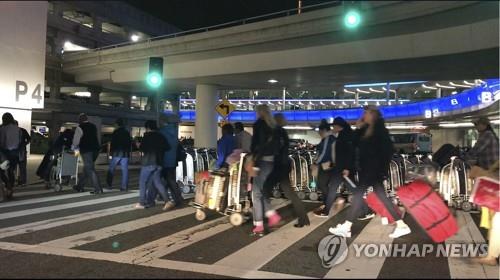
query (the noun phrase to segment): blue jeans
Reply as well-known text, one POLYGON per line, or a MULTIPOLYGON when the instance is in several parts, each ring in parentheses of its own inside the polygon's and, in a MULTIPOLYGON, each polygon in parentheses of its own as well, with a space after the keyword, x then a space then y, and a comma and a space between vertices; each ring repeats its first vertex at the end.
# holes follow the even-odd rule
POLYGON ((96 159, 94 152, 84 152, 86 153, 81 153, 81 157, 83 162, 83 175, 79 180, 77 188, 83 190, 85 185, 88 179, 89 180, 90 179, 95 191, 98 192, 102 191, 99 180, 95 170, 95 157, 96 159))
POLYGON ((120 164, 122 172, 121 190, 125 192, 128 188, 128 168, 129 158, 127 157, 112 157, 107 175, 107 184, 109 188, 112 188, 112 183, 114 175, 114 171, 115 171, 117 165, 120 164))
POLYGON ((264 217, 265 212, 272 210, 269 198, 264 193, 264 185, 266 180, 273 170, 274 164, 273 162, 260 161, 256 164, 260 169, 257 176, 253 178, 252 192, 253 212, 253 216, 254 222, 262 222, 264 217))
POLYGON ((141 168, 139 180, 139 203, 145 207, 149 207, 154 205, 154 201, 149 200, 152 196, 149 192, 158 192, 164 200, 164 201, 168 201, 168 198, 165 187, 162 182, 160 177, 161 171, 161 166, 149 165, 151 166, 144 166, 141 168))

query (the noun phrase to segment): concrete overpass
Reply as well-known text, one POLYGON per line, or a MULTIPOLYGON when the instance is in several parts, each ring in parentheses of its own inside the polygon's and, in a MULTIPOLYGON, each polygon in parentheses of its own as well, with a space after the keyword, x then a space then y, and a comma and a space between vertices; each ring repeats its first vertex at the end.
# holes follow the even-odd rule
POLYGON ((375 1, 362 3, 363 23, 357 30, 347 30, 342 26, 343 7, 333 7, 301 14, 191 35, 146 41, 141 43, 99 50, 93 50, 66 55, 63 63, 64 71, 75 75, 76 82, 133 92, 145 90, 144 78, 147 72, 149 56, 163 56, 165 61, 164 68, 165 87, 160 91, 165 93, 196 89, 199 104, 206 104, 197 109, 196 135, 206 135, 207 140, 196 144, 200 146, 213 146, 215 142, 215 127, 216 117, 212 109, 217 101, 217 89, 256 89, 281 87, 306 89, 313 87, 332 88, 346 83, 411 79, 464 79, 498 76, 499 40, 498 2, 464 1, 375 1), (277 79, 278 83, 272 85, 267 83, 270 78, 277 79))

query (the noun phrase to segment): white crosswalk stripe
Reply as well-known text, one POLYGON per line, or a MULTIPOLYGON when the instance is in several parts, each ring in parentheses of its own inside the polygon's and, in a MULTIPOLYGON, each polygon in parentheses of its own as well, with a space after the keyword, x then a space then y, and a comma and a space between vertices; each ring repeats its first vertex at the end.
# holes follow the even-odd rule
POLYGON ((50 206, 32 209, 24 210, 17 211, 0 214, 0 220, 24 216, 49 212, 79 207, 92 205, 114 201, 118 199, 125 199, 139 196, 137 193, 125 193, 117 196, 100 198, 97 199, 80 202, 71 203, 53 206, 50 206))

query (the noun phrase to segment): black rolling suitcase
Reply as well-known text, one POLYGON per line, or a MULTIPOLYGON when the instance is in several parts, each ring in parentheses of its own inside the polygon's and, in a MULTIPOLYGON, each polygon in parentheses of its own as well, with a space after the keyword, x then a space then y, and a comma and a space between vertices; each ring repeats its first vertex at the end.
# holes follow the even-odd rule
POLYGON ((443 167, 451 161, 451 157, 455 156, 459 156, 460 153, 458 148, 451 144, 445 144, 437 150, 434 154, 432 158, 433 161, 440 165, 440 167, 443 167))

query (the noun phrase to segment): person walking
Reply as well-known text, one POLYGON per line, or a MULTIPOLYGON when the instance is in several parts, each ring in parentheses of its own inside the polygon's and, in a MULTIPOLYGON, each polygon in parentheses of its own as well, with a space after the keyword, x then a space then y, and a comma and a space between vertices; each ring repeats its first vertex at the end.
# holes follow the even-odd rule
POLYGON ((2 115, 2 125, 0 128, 0 149, 3 154, 9 162, 9 168, 3 172, 3 169, 1 175, 2 179, 5 183, 4 199, 9 200, 13 198, 14 187, 15 183, 15 173, 19 160, 19 151, 21 144, 21 131, 17 125, 12 115, 7 112, 2 115))
MULTIPOLYGON (((160 125, 160 132, 166 140, 167 143, 170 149, 165 150, 162 165, 162 170, 161 175, 166 183, 166 187, 169 191, 172 198, 172 202, 175 207, 181 207, 184 203, 180 188, 178 187, 176 179, 176 169, 179 161, 178 156, 178 150, 182 148, 178 139, 178 130, 179 117, 174 114, 162 114, 159 119, 160 125)), ((157 194, 153 189, 150 197, 156 198, 157 194)))
POLYGON ((248 132, 244 130, 244 126, 241 122, 237 122, 234 124, 234 128, 236 140, 236 149, 240 149, 244 152, 246 153, 250 152, 251 148, 252 135, 248 132))
POLYGON ((323 118, 318 128, 318 132, 321 138, 320 142, 317 146, 317 157, 312 168, 317 170, 318 174, 318 187, 322 193, 323 205, 314 211, 315 216, 327 218, 330 210, 327 204, 327 199, 331 190, 336 194, 336 189, 330 189, 330 185, 333 185, 335 160, 332 156, 332 152, 336 143, 336 139, 333 135, 330 125, 323 118))
POLYGON ((31 141, 31 137, 27 130, 21 127, 19 127, 19 123, 16 119, 15 123, 19 128, 21 132, 21 137, 19 151, 19 171, 18 186, 22 186, 26 185, 27 181, 27 147, 30 143, 31 141))
POLYGON ((336 136, 333 148, 333 156, 332 161, 334 162, 332 170, 326 174, 320 170, 318 174, 322 174, 325 179, 319 178, 319 182, 329 180, 326 187, 328 190, 325 201, 325 207, 321 213, 316 216, 324 217, 328 217, 334 202, 339 197, 339 193, 337 191, 341 183, 345 181, 346 176, 352 180, 354 179, 353 172, 354 174, 354 151, 352 141, 352 130, 350 125, 341 117, 335 117, 333 124, 333 131, 336 136))
POLYGON ((267 179, 273 170, 275 155, 280 145, 273 136, 273 131, 276 126, 274 119, 268 106, 266 105, 259 105, 256 110, 258 119, 253 126, 254 133, 252 137, 251 149, 252 159, 255 164, 253 169, 257 171, 257 175, 253 179, 252 193, 253 211, 254 227, 252 231, 255 234, 264 234, 264 214, 268 219, 268 226, 271 227, 277 226, 281 220, 281 217, 271 206, 269 198, 264 194, 264 186, 267 179))
POLYGON ((122 177, 120 191, 128 191, 128 169, 130 153, 131 153, 132 139, 129 131, 125 127, 123 119, 116 119, 116 125, 117 127, 114 131, 112 135, 110 146, 111 161, 109 167, 107 175, 107 187, 110 191, 112 188, 112 184, 115 170, 118 164, 120 164, 122 173, 122 177))
POLYGON ((103 192, 99 179, 95 170, 95 162, 98 156, 100 147, 97 128, 93 123, 89 122, 87 114, 82 113, 79 117, 79 125, 76 129, 73 137, 72 150, 75 151, 75 156, 81 156, 83 163, 83 176, 79 179, 78 184, 74 186, 74 190, 78 192, 84 192, 84 188, 87 181, 90 180, 94 189, 90 194, 102 194, 103 192))
POLYGON ((300 228, 305 226, 309 226, 310 222, 303 203, 299 198, 291 186, 289 174, 291 169, 291 163, 288 154, 289 144, 289 137, 287 131, 283 128, 286 124, 286 119, 282 113, 279 113, 274 116, 276 123, 275 135, 279 144, 278 153, 275 158, 273 171, 266 182, 266 188, 270 189, 277 183, 287 199, 291 201, 295 214, 298 220, 294 227, 300 228))
POLYGON ((386 195, 383 181, 387 176, 394 149, 388 130, 385 126, 385 122, 379 110, 374 107, 366 107, 362 118, 357 124, 358 128, 355 132, 354 137, 355 141, 359 144, 360 161, 359 174, 359 184, 357 188, 353 189, 353 198, 351 207, 345 222, 329 229, 330 233, 347 237, 351 237, 351 227, 356 218, 360 216, 363 212, 364 194, 369 187, 373 187, 374 192, 390 213, 396 222, 396 229, 388 236, 391 238, 397 238, 411 233, 409 226, 403 221, 401 216, 396 210, 390 199, 386 195))
POLYGON ((477 120, 473 122, 479 134, 478 140, 474 146, 466 155, 466 160, 472 165, 476 165, 484 169, 488 170, 493 164, 499 160, 499 143, 498 138, 493 129, 491 125, 490 120, 486 117, 481 117, 477 120))
POLYGON ((225 124, 222 128, 222 137, 218 140, 217 145, 217 156, 216 167, 219 169, 223 167, 227 167, 226 159, 233 151, 236 147, 236 139, 235 139, 233 126, 230 124, 225 124))
POLYGON ((139 201, 135 206, 136 209, 142 209, 154 206, 154 196, 152 202, 150 199, 149 191, 154 191, 160 194, 162 198, 165 202, 163 210, 170 210, 176 205, 168 199, 166 189, 161 180, 161 173, 165 152, 171 148, 162 134, 158 132, 156 121, 148 120, 145 124, 146 131, 140 145, 140 149, 143 154, 142 159, 142 165, 139 178, 139 201))

